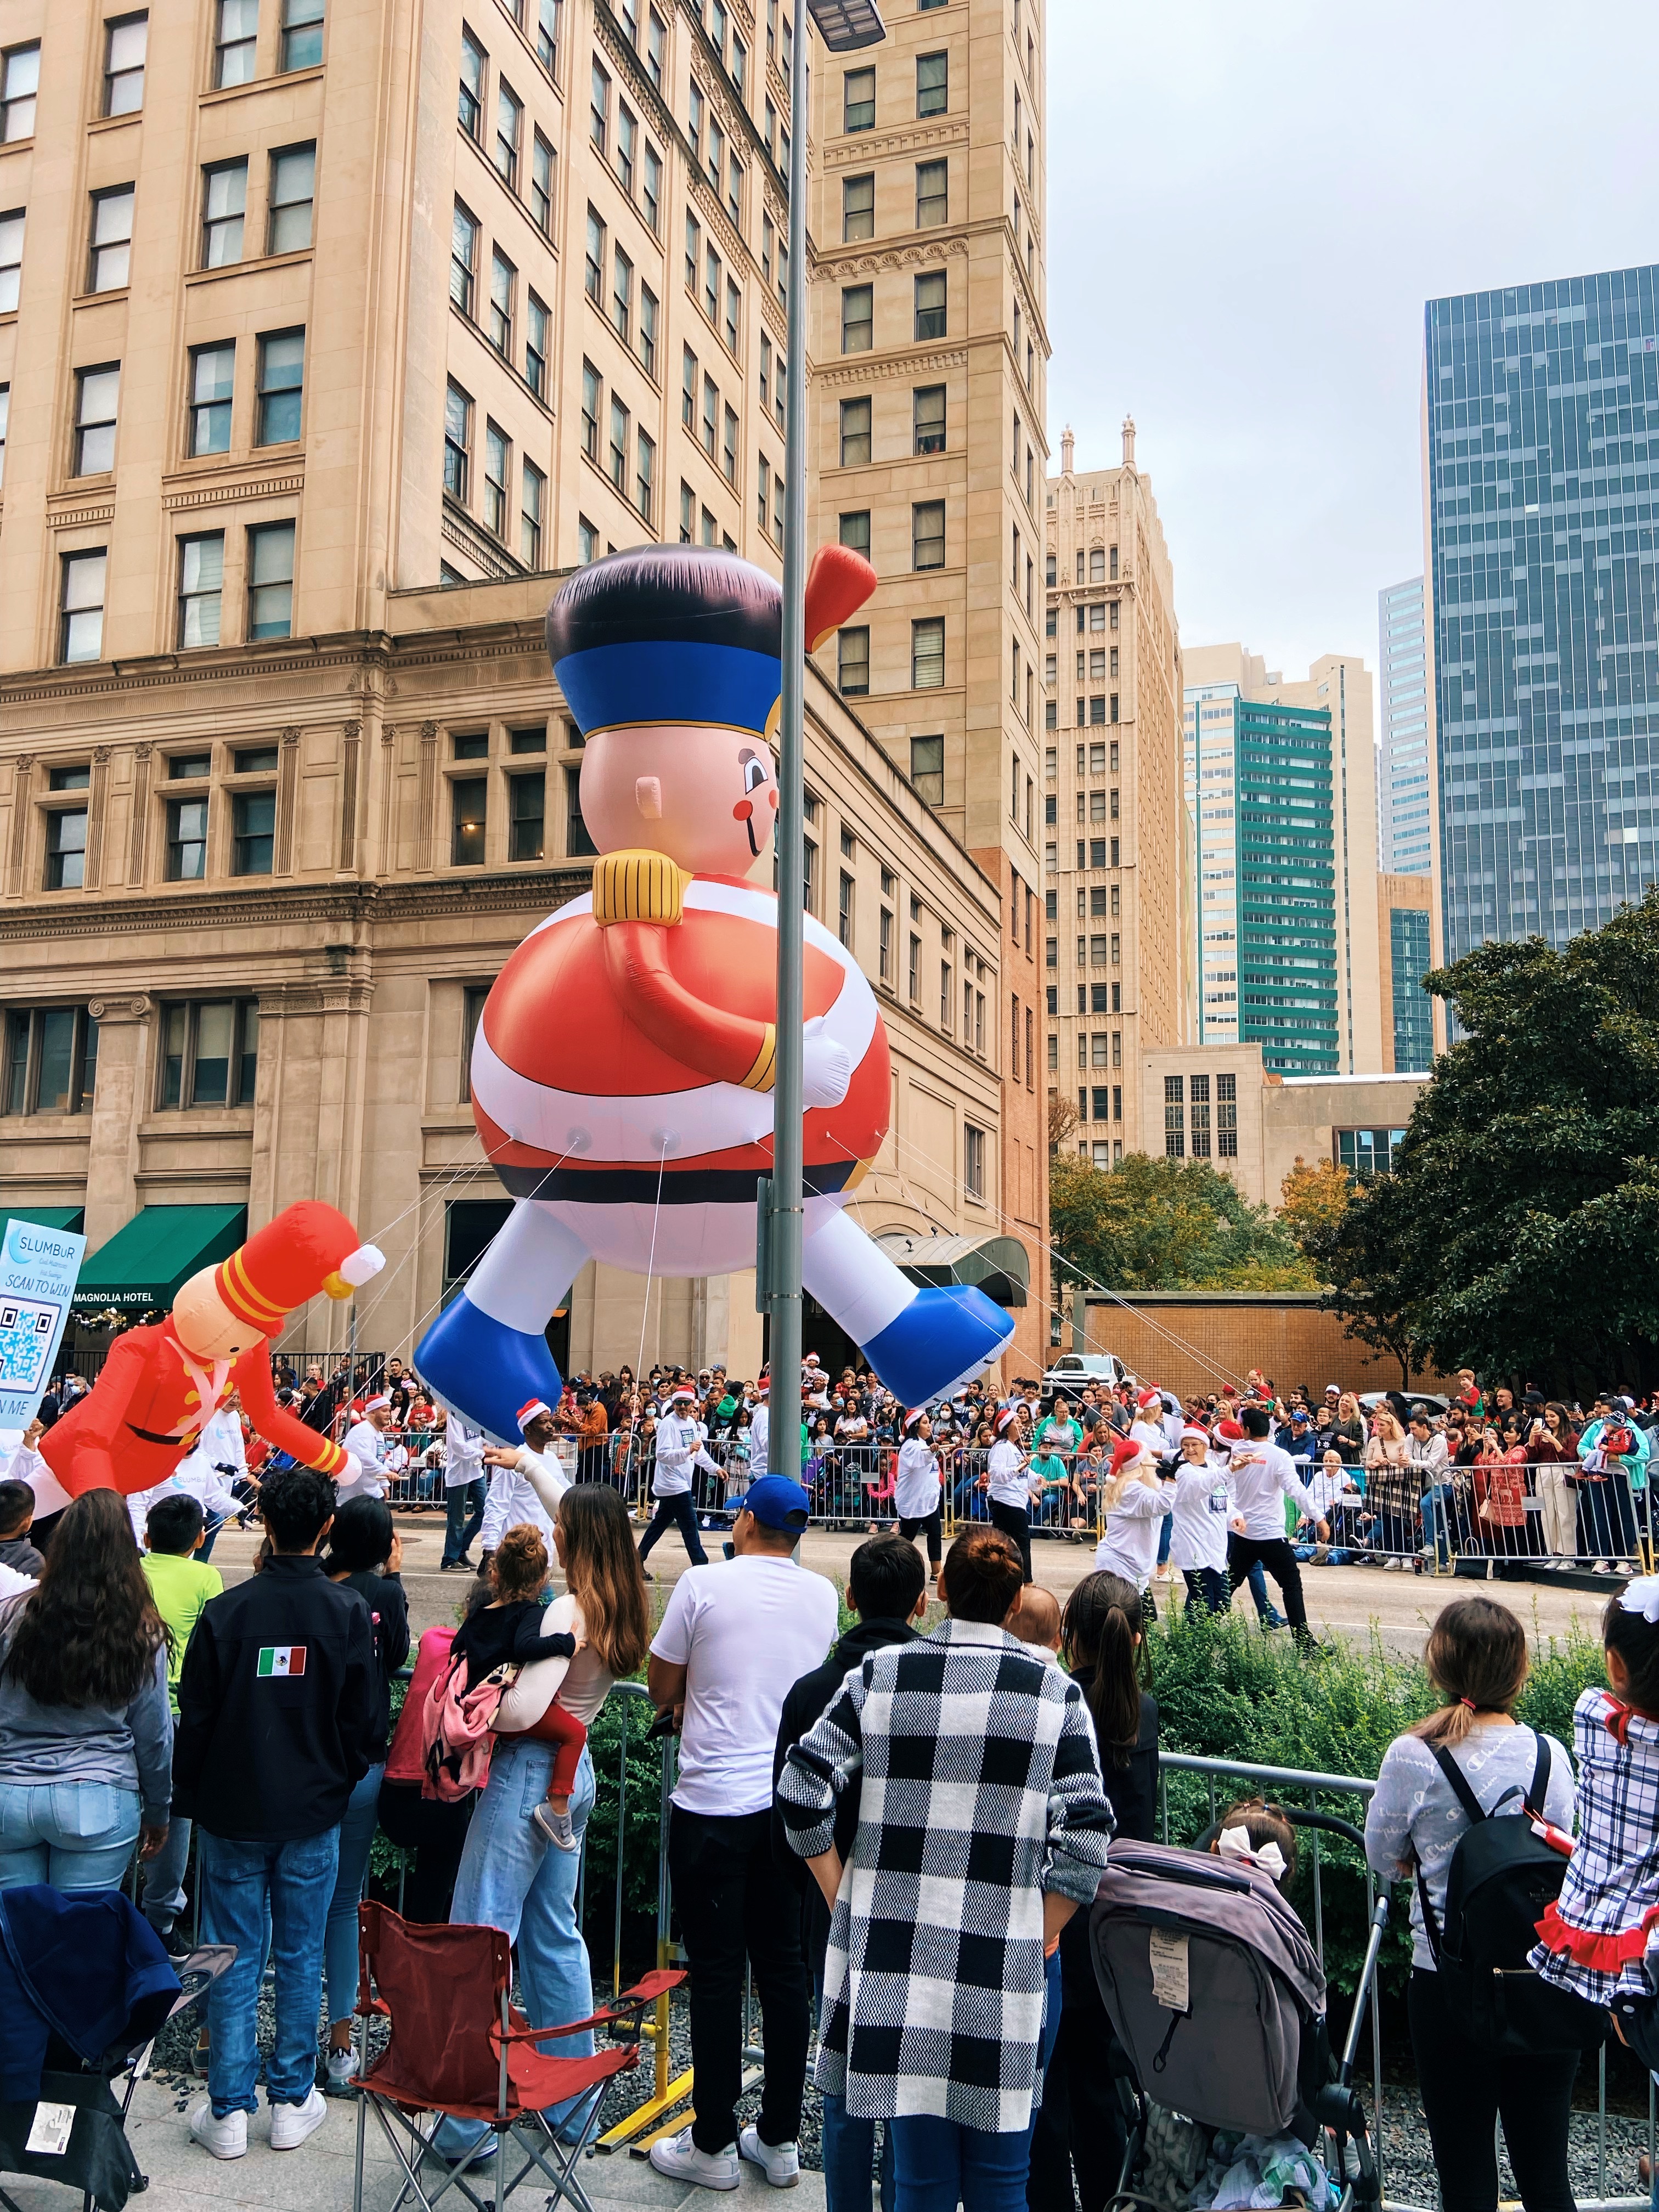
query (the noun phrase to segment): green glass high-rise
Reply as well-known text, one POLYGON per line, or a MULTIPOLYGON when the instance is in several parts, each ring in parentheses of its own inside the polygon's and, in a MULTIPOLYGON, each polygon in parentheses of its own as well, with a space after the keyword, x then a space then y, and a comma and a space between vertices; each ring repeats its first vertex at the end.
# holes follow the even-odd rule
POLYGON ((1285 1075, 1334 1073, 1340 1069, 1331 710, 1238 700, 1234 720, 1240 1041, 1260 1041, 1265 1069, 1285 1075))

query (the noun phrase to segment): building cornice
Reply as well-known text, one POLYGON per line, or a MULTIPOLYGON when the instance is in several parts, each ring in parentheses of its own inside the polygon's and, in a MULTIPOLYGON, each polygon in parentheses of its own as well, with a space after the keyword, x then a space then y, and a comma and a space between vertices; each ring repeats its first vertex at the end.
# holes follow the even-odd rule
POLYGON ((90 898, 73 904, 62 896, 0 909, 0 943, 91 937, 133 937, 154 931, 211 931, 250 925, 265 931, 293 925, 395 925, 410 921, 457 920, 477 913, 550 911, 590 889, 591 877, 586 870, 562 868, 526 873, 491 872, 454 878, 232 888, 162 896, 90 898))
POLYGON ((822 161, 825 170, 854 167, 890 157, 940 146, 969 148, 969 127, 965 118, 928 125, 916 125, 866 137, 860 133, 852 142, 826 146, 822 161))

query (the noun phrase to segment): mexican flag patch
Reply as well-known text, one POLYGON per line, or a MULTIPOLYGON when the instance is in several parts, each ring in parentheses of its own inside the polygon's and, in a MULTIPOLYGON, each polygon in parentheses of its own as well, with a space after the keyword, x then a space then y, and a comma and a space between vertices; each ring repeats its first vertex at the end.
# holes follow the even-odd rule
POLYGON ((293 1677, 303 1674, 306 1666, 307 1646, 302 1645, 262 1648, 258 1652, 257 1674, 259 1677, 293 1677))

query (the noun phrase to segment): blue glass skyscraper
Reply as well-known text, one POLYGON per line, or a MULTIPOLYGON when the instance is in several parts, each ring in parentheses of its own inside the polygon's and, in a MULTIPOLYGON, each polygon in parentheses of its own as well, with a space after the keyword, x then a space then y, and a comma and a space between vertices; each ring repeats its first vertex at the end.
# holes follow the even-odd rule
POLYGON ((1438 799, 1444 956, 1453 961, 1482 942, 1540 933, 1555 945, 1601 923, 1659 875, 1659 605, 1656 602, 1656 507, 1659 506, 1659 269, 1644 267, 1429 301, 1425 313, 1431 580, 1438 744, 1438 799))

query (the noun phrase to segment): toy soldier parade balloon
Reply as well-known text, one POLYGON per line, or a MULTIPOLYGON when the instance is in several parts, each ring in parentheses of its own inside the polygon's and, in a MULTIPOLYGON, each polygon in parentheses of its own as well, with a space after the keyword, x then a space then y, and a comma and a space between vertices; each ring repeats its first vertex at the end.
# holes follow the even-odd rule
MULTIPOLYGON (((562 589, 546 617, 549 651, 564 696, 584 735, 581 817, 599 848, 592 890, 544 920, 509 958, 486 1001, 471 1062, 475 1119, 488 1156, 516 1202, 510 1218, 416 1355, 419 1373, 445 1404, 501 1440, 516 1440, 515 1409, 532 1397, 556 1404, 561 1383, 543 1331, 589 1257, 641 1273, 688 1277, 738 1271, 755 1264, 757 1179, 772 1170, 777 900, 749 877, 771 842, 778 797, 770 744, 779 713, 781 591, 764 572, 725 552, 677 545, 621 552, 585 568, 562 589)), ((963 1286, 917 1290, 842 1210, 886 1135, 891 1091, 888 1042, 872 991, 848 951, 808 914, 804 947, 804 1282, 902 1402, 920 1404, 980 1370, 1012 1337, 1012 1321, 979 1290, 963 1286)), ((832 545, 816 556, 806 591, 806 635, 815 648, 875 589, 875 572, 851 550, 832 545)))

